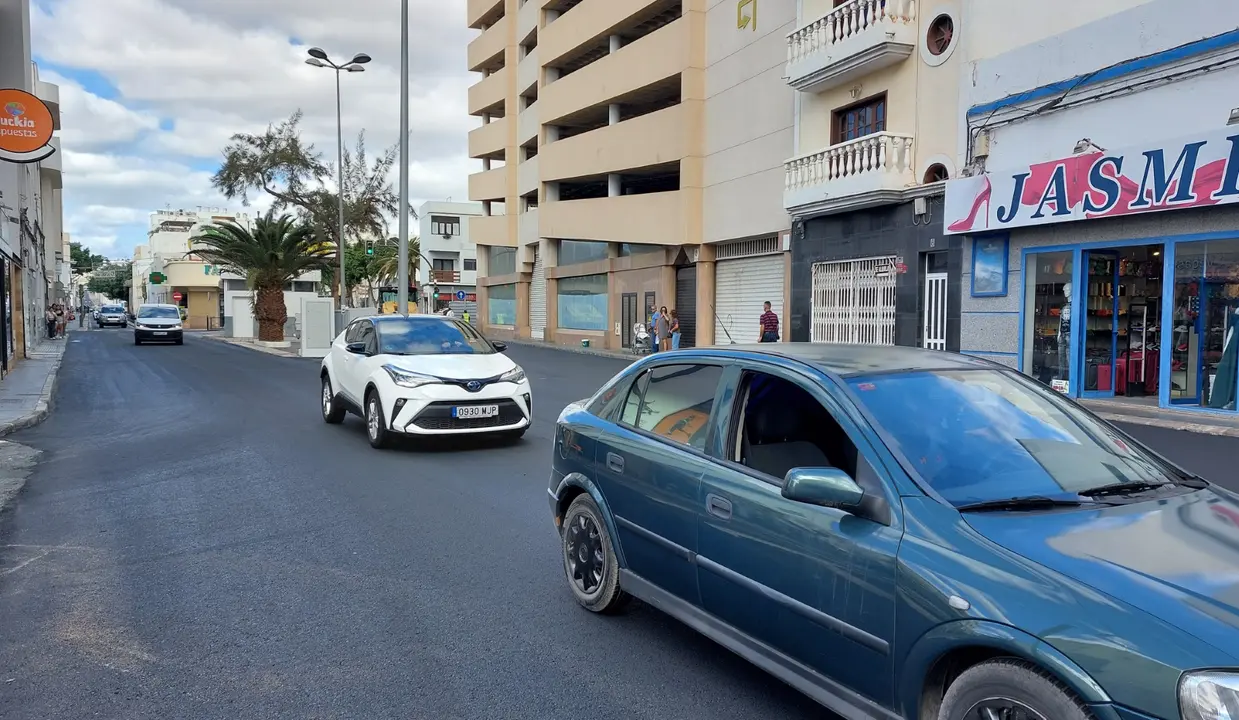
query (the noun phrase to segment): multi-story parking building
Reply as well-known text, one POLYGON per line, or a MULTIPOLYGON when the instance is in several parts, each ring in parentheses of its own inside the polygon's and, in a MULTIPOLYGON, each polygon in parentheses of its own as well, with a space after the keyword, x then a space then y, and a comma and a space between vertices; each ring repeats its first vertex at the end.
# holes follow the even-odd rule
POLYGON ((631 345, 633 325, 645 321, 650 305, 674 307, 680 315, 685 345, 712 343, 722 334, 754 340, 762 301, 769 300, 782 310, 787 289, 789 220, 781 204, 785 161, 793 151, 793 92, 782 78, 786 57, 786 34, 795 27, 795 0, 710 3, 705 0, 468 0, 468 23, 482 32, 468 48, 469 67, 483 76, 469 91, 469 112, 484 122, 469 135, 469 155, 482 161, 483 171, 470 176, 470 199, 482 203, 483 215, 469 221, 478 251, 480 320, 490 333, 617 348, 631 345))

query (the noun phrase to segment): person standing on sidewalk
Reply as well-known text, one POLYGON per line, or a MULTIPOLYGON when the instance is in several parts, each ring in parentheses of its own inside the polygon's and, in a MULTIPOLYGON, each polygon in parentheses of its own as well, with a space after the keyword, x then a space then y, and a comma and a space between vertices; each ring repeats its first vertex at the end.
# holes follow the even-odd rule
POLYGON ((671 349, 676 350, 680 349, 681 335, 680 323, 679 321, 677 309, 670 310, 670 317, 671 349))
POLYGON ((670 318, 666 306, 662 306, 659 310, 656 323, 656 333, 660 351, 666 351, 671 349, 670 328, 670 318))
POLYGON ((48 335, 48 339, 54 339, 56 334, 56 316, 53 307, 49 306, 45 312, 45 321, 48 335))
POLYGON ((648 329, 651 336, 651 353, 658 352, 661 348, 660 343, 660 339, 657 333, 659 319, 660 315, 659 311, 655 305, 651 305, 649 309, 650 313, 650 319, 648 329))
POLYGON ((779 342, 780 338, 779 333, 779 322, 778 317, 772 310, 772 304, 768 300, 764 304, 764 310, 759 319, 759 343, 770 343, 779 342))

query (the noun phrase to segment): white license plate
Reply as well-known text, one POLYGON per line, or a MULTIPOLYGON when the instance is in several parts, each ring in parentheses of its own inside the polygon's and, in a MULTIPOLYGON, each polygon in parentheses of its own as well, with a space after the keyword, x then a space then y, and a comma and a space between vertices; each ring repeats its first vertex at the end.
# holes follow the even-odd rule
POLYGON ((460 419, 488 418, 497 416, 499 410, 498 405, 482 405, 478 406, 464 406, 454 407, 452 411, 454 417, 460 419))
POLYGON ((168 333, 165 331, 155 331, 153 334, 157 336, 166 336, 168 333))

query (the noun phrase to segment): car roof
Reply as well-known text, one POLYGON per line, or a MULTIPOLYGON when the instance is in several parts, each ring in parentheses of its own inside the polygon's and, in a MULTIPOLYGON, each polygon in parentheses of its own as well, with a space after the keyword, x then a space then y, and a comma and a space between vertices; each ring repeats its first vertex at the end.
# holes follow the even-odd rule
POLYGON ((139 306, 139 310, 147 308, 162 308, 179 309, 179 306, 171 304, 155 303, 145 303, 139 306))
POLYGON ((888 372, 994 368, 994 364, 986 360, 961 354, 901 346, 885 346, 827 343, 792 343, 717 345, 700 349, 712 352, 730 353, 735 352, 760 354, 797 361, 842 377, 888 372))

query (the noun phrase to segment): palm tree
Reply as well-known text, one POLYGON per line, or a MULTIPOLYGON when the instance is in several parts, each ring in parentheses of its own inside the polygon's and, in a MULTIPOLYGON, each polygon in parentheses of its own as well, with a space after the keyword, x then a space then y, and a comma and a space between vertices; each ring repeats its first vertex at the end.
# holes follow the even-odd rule
POLYGON ((255 295, 254 307, 260 341, 279 342, 284 340, 284 326, 287 320, 287 311, 284 299, 284 286, 308 272, 326 269, 335 247, 323 245, 309 226, 286 214, 275 217, 273 210, 256 219, 252 231, 232 220, 214 223, 204 228, 194 237, 192 254, 223 269, 245 276, 255 295))
MULTIPOLYGON (((398 278, 399 248, 399 240, 393 238, 387 245, 380 248, 376 262, 374 276, 377 280, 395 282, 398 278)), ((411 236, 408 242, 408 265, 411 279, 416 277, 421 258, 419 237, 411 236)))

